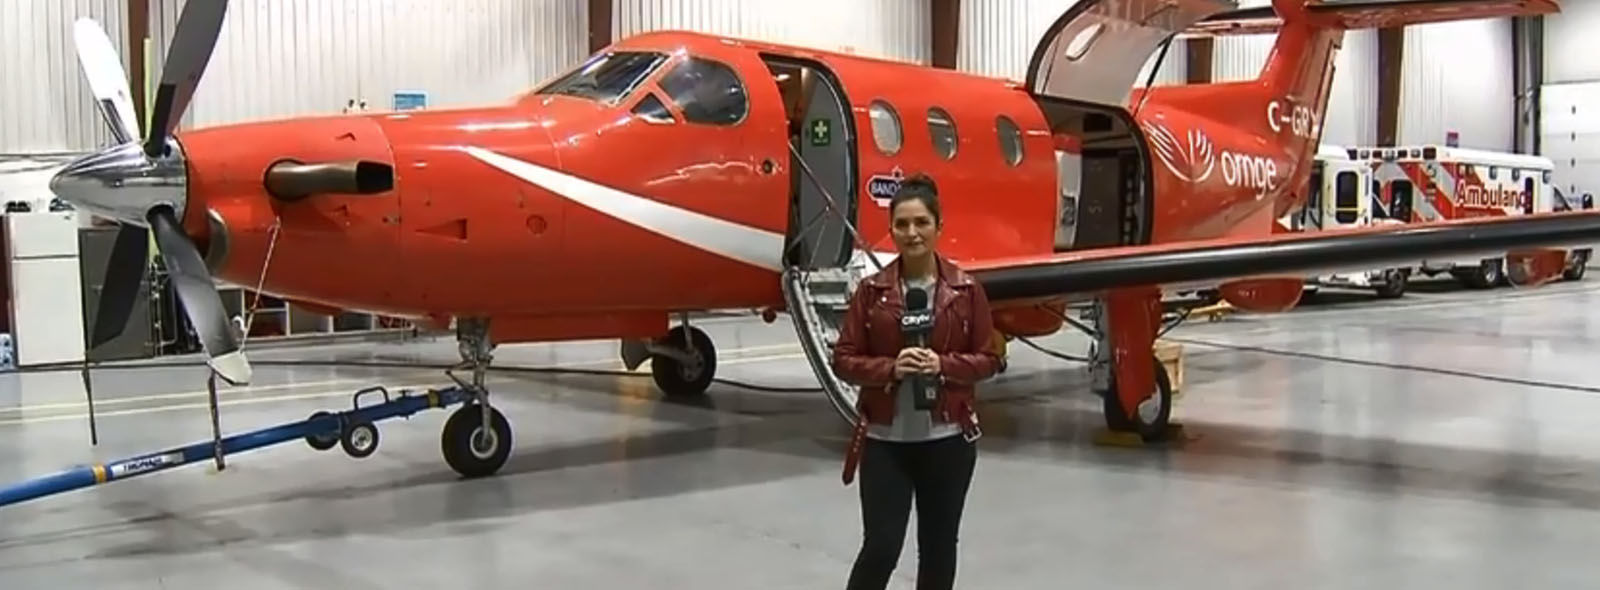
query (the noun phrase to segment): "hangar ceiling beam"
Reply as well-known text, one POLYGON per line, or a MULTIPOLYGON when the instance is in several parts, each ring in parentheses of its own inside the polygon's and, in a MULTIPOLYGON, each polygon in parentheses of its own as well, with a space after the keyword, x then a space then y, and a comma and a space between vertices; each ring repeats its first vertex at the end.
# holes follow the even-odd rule
POLYGON ((149 0, 127 0, 127 22, 126 47, 123 53, 128 59, 129 84, 135 117, 141 128, 147 128, 146 115, 145 94, 148 87, 145 65, 145 40, 149 38, 150 7, 149 0))
POLYGON ((593 53, 613 43, 613 10, 615 0, 587 0, 589 29, 588 33, 589 45, 589 52, 593 53))
POLYGON ((1377 69, 1378 73, 1378 144, 1382 146, 1393 146, 1397 144, 1403 65, 1404 27, 1380 28, 1378 35, 1377 69))
POLYGON ((931 62, 934 67, 950 69, 956 69, 959 55, 959 28, 961 4, 962 0, 931 0, 930 23, 931 62))

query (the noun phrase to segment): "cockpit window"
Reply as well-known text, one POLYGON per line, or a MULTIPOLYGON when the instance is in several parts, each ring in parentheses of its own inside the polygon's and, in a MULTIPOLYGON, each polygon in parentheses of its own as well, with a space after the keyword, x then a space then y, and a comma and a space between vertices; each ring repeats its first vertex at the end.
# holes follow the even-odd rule
POLYGON ((663 76, 659 81, 659 85, 671 101, 677 104, 688 122, 711 125, 732 125, 742 121, 748 110, 748 104, 745 89, 737 73, 727 65, 704 58, 689 57, 663 76))
POLYGON ((596 56, 582 66, 538 90, 535 94, 575 96, 612 104, 626 96, 650 75, 666 58, 665 54, 650 52, 617 52, 596 56))

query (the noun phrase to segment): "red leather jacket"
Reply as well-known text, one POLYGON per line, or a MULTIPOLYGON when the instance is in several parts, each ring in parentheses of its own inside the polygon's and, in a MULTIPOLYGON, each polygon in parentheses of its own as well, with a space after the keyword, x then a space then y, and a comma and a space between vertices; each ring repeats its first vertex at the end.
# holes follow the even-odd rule
MULTIPOLYGON (((835 375, 861 388, 857 407, 859 419, 846 461, 844 480, 847 485, 852 481, 868 423, 885 425, 893 422, 895 410, 895 393, 898 383, 893 374, 894 360, 903 346, 899 322, 905 308, 898 262, 862 280, 852 297, 832 356, 835 375)), ((939 255, 934 298, 934 322, 928 346, 939 355, 941 371, 933 418, 937 422, 958 423, 969 437, 976 436, 978 428, 974 407, 976 383, 997 373, 1000 361, 990 340, 994 337, 992 313, 984 289, 955 264, 939 255)))

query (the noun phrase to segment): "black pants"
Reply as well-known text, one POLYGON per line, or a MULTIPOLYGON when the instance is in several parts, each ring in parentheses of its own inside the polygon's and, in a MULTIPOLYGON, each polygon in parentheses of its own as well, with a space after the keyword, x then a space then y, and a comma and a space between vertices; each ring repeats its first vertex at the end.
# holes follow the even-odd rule
POLYGON ((846 590, 881 590, 885 588, 900 556, 906 535, 913 497, 916 501, 919 557, 916 589, 921 590, 946 590, 953 587, 956 570, 959 526, 976 459, 976 447, 960 435, 926 442, 890 442, 867 438, 862 451, 859 480, 863 528, 863 543, 849 578, 846 590))

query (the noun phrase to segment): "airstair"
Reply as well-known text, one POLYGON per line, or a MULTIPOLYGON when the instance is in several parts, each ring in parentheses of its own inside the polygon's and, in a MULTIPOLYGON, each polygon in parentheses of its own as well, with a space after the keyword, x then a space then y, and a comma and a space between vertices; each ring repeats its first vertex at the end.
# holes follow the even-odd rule
POLYGON ((839 335, 839 326, 847 311, 850 298, 860 280, 876 271, 878 267, 870 256, 858 250, 851 261, 843 267, 808 269, 792 266, 783 272, 783 295, 806 358, 829 400, 844 419, 853 425, 858 417, 856 406, 860 388, 838 379, 833 370, 832 354, 839 335))

